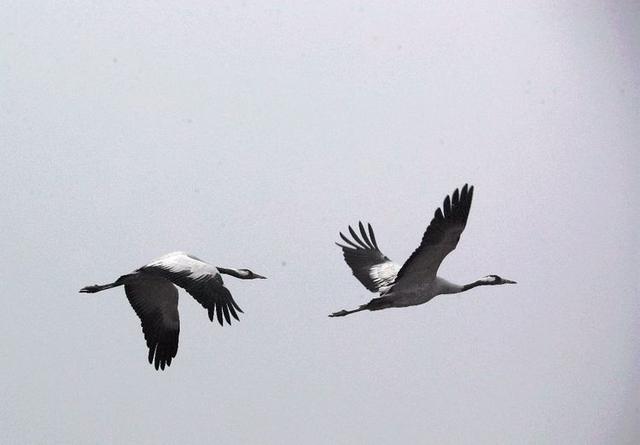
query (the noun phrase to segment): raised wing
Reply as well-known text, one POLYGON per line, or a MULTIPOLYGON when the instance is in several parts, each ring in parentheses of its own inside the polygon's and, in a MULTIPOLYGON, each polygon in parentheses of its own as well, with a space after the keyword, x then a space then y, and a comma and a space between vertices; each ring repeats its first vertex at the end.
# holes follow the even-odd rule
POLYGON ((340 236, 347 245, 336 243, 342 249, 345 261, 352 270, 354 276, 370 291, 375 292, 390 285, 394 282, 400 266, 394 263, 385 255, 380 250, 376 241, 374 232, 370 224, 368 224, 368 234, 364 227, 363 223, 359 221, 359 228, 362 238, 361 240, 350 225, 349 230, 353 240, 349 240, 341 231, 340 236))
POLYGON ((141 320, 142 329, 149 351, 148 359, 150 364, 154 363, 155 356, 155 368, 164 370, 165 366, 169 366, 177 353, 179 332, 178 290, 171 282, 157 276, 141 273, 138 279, 125 285, 125 292, 130 303, 136 313, 141 320))
POLYGON ((447 196, 444 201, 442 208, 437 209, 432 220, 424 234, 420 245, 403 265, 397 276, 393 290, 414 287, 418 285, 427 285, 435 279, 438 268, 447 255, 454 250, 466 225, 472 200, 474 188, 465 184, 460 191, 456 189, 451 197, 447 196))
POLYGON ((215 267, 196 258, 183 253, 179 252, 166 255, 139 269, 139 271, 155 274, 164 278, 183 288, 197 300, 208 312, 209 320, 213 320, 215 314, 220 325, 224 325, 224 321, 231 325, 231 317, 239 320, 237 312, 243 312, 234 300, 230 292, 224 285, 222 278, 215 267))

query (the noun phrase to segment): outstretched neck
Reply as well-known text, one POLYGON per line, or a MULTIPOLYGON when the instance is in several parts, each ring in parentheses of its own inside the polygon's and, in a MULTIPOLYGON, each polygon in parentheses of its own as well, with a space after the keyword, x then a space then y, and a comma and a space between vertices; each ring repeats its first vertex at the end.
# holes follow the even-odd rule
POLYGON ((451 294, 464 292, 478 286, 487 285, 510 284, 514 284, 517 282, 501 278, 496 275, 490 275, 465 285, 457 285, 440 278, 436 278, 436 290, 435 294, 451 294))
POLYGON ((460 292, 463 292, 479 286, 491 284, 481 279, 471 283, 465 285, 461 288, 460 292))
POLYGON ((465 289, 463 289, 464 286, 450 282, 440 277, 436 277, 435 285, 436 289, 436 295, 443 294, 453 294, 461 292, 465 289))
POLYGON ((237 278, 244 279, 248 277, 248 273, 247 272, 236 269, 230 268, 216 267, 217 269, 220 273, 233 276, 237 278))

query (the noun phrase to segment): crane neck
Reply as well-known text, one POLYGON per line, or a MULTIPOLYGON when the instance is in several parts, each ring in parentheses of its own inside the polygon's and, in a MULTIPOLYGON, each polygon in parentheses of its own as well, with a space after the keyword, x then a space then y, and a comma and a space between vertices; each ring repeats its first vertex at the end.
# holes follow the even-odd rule
POLYGON ((440 277, 436 277, 435 286, 436 290, 436 294, 453 294, 462 292, 464 286, 454 283, 450 282, 447 280, 440 277))
POLYGON ((471 283, 462 286, 460 292, 463 292, 479 286, 492 284, 488 282, 482 280, 478 280, 471 283))

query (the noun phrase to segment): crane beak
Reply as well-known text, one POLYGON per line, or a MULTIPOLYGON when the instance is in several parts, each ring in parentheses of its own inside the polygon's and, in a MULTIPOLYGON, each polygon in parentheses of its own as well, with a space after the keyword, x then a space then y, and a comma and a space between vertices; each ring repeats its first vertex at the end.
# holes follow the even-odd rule
POLYGON ((263 279, 267 279, 267 277, 259 275, 254 273, 253 276, 253 278, 263 279))
POLYGON ((510 280, 506 279, 503 279, 503 283, 506 284, 517 284, 517 282, 515 281, 510 280))

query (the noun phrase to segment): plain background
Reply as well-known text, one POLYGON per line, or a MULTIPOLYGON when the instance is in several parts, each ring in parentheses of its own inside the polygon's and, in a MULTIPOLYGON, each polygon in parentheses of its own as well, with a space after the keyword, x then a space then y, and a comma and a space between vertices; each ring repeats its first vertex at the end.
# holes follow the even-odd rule
POLYGON ((5 443, 271 443, 632 444, 640 442, 638 219, 640 108, 640 8, 637 2, 251 2, 27 2, 4 4, 0 13, 1 282, 3 301, 0 313, 1 385, 0 429, 5 443), (477 186, 470 219, 457 250, 445 261, 440 274, 461 284, 491 273, 519 281, 517 286, 479 288, 458 296, 442 296, 423 306, 329 319, 327 313, 360 305, 372 297, 351 275, 335 245, 339 231, 361 219, 373 223, 383 252, 400 263, 410 255, 443 197, 467 181, 477 186), (147 351, 138 320, 120 289, 89 296, 77 292, 83 285, 107 282, 171 250, 186 250, 219 266, 246 267, 269 277, 266 281, 225 280, 245 313, 240 322, 226 328, 210 323, 204 310, 189 295, 180 294, 181 333, 178 356, 167 371, 157 372, 146 363, 147 351))

